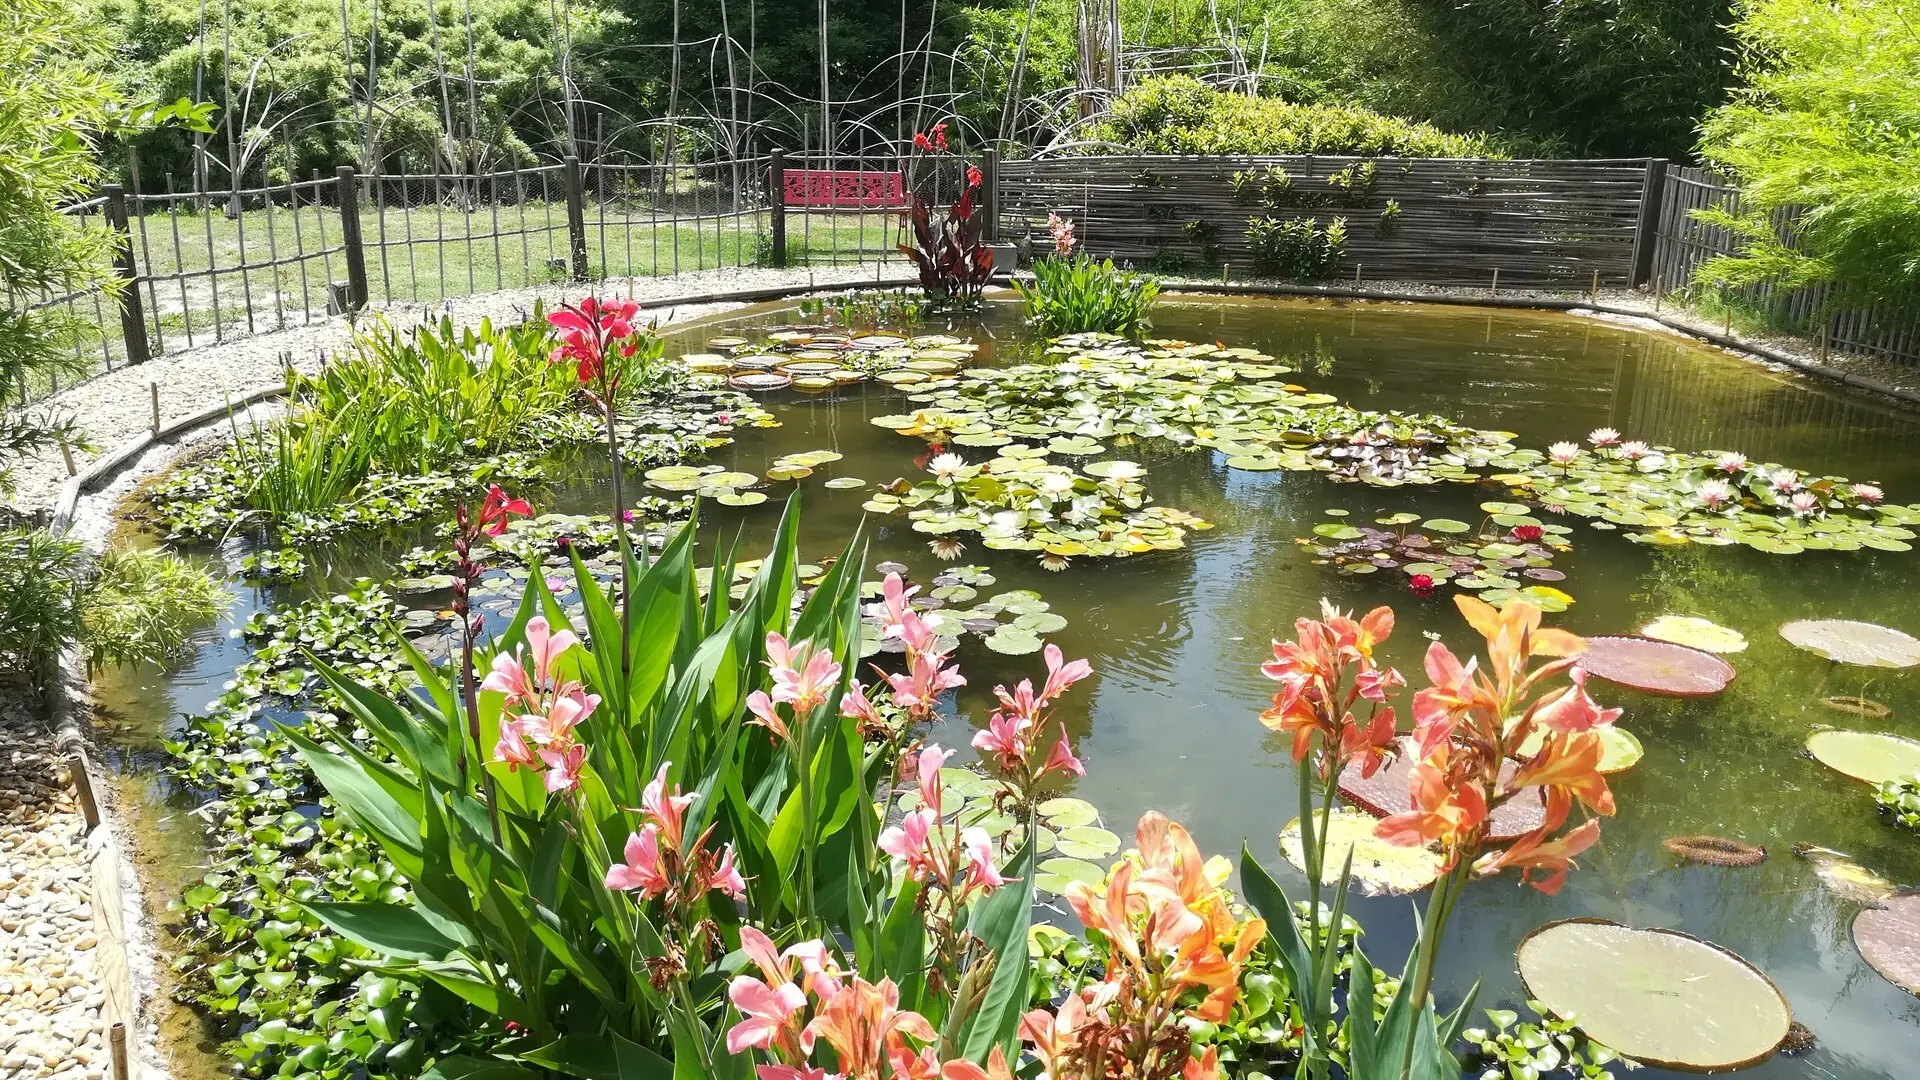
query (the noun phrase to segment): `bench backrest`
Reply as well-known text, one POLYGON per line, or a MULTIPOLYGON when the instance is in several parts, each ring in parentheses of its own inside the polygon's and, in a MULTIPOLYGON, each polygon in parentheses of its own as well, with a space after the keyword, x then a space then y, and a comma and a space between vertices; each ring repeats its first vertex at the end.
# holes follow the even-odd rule
POLYGON ((908 204, 905 192, 904 174, 897 171, 878 171, 787 169, 783 172, 783 205, 791 207, 863 208, 905 208, 908 204))

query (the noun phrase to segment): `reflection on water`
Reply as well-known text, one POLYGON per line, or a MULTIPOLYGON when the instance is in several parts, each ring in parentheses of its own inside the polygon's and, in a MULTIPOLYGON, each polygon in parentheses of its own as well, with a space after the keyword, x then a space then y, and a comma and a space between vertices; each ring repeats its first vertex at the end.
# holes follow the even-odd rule
MULTIPOLYGON (((1920 1051, 1920 1003, 1880 979, 1856 957, 1847 932, 1855 907, 1824 892, 1789 847, 1802 842, 1840 849, 1899 882, 1920 883, 1920 843, 1877 822, 1865 789, 1821 769, 1799 751, 1815 725, 1870 726, 1819 704, 1829 694, 1864 694, 1894 709, 1872 728, 1920 737, 1920 675, 1835 668, 1780 641, 1774 628, 1793 617, 1851 616, 1920 632, 1920 553, 1810 553, 1784 558, 1741 549, 1652 550, 1579 527, 1576 551, 1557 560, 1578 603, 1556 621, 1579 632, 1626 632, 1663 613, 1699 615, 1743 630, 1752 642, 1733 688, 1713 701, 1676 701, 1611 690, 1648 752, 1638 769, 1615 780, 1621 812, 1559 897, 1543 897, 1505 878, 1477 885, 1459 910, 1444 965, 1443 993, 1458 994, 1480 976, 1489 1007, 1520 998, 1511 955, 1518 938, 1544 921, 1584 914, 1681 929, 1736 950, 1770 974, 1823 1045, 1805 1058, 1770 1061, 1751 1076, 1871 1079, 1913 1076, 1920 1051), (1771 857, 1751 870, 1676 866, 1659 840, 1680 833, 1715 833, 1766 845, 1771 857)), ((1336 506, 1363 518, 1404 510, 1479 520, 1476 490, 1380 490, 1306 474, 1233 472, 1212 455, 1135 449, 1155 500, 1204 515, 1220 527, 1190 536, 1190 549, 1043 572, 1030 554, 969 548, 963 560, 990 565, 1001 589, 1036 588, 1070 624, 1054 638, 1070 656, 1089 656, 1097 673, 1064 703, 1090 773, 1077 787, 1119 832, 1150 807, 1185 820, 1207 851, 1233 854, 1244 838, 1290 887, 1301 879, 1278 858, 1274 838, 1295 805, 1291 761, 1254 718, 1272 691, 1258 670, 1272 639, 1326 597, 1347 608, 1394 604, 1401 618, 1386 658, 1412 673, 1431 633, 1462 651, 1473 645, 1445 596, 1414 598, 1393 574, 1341 579, 1312 564, 1292 541, 1336 506)), ((1920 500, 1920 418, 1847 393, 1777 374, 1674 337, 1559 315, 1414 306, 1219 300, 1164 305, 1157 333, 1261 348, 1301 360, 1301 382, 1365 407, 1433 411, 1539 445, 1605 425, 1656 444, 1732 450, 1814 471, 1880 481, 1896 501, 1920 500)), ((809 557, 837 552, 863 517, 861 491, 828 491, 818 482, 834 475, 883 482, 910 475, 917 444, 867 422, 903 406, 903 394, 872 386, 828 397, 777 395, 769 404, 784 426, 747 433, 718 459, 729 468, 763 472, 781 454, 828 447, 846 456, 807 482, 802 546, 809 557)), ((127 713, 150 724, 211 699, 242 651, 218 641, 185 674, 121 686, 127 713)), ((1038 657, 1010 658, 966 645, 963 712, 984 720, 993 684, 1036 674, 1038 657)), ((1355 902, 1373 956, 1392 967, 1410 944, 1410 903, 1377 898, 1355 902)), ((876 559, 899 559, 924 581, 938 566, 903 519, 868 519, 876 559)), ((405 549, 404 537, 333 550, 332 588, 405 549)), ((712 522, 709 538, 744 528, 749 550, 770 532, 778 501, 712 522)), ((987 322, 987 354, 1020 355, 1018 325, 1002 310, 987 322)), ((747 314, 689 331, 675 346, 687 350, 767 314, 747 314)), ((600 490, 582 485, 553 495, 553 510, 596 509, 600 490)), ((932 739, 963 748, 971 734, 952 719, 932 739)))

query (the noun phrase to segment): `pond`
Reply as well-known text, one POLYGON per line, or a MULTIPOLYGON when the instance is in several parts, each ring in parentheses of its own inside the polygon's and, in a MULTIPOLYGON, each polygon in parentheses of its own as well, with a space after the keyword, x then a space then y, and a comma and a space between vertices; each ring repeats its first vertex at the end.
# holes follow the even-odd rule
MULTIPOLYGON (((1558 896, 1544 897, 1507 876, 1475 884, 1455 917, 1438 989, 1450 1001, 1480 978, 1484 1006, 1521 1000, 1513 949, 1526 932, 1550 920, 1584 915, 1682 930, 1731 948, 1771 976, 1821 1044, 1804 1057, 1778 1057, 1750 1071, 1754 1077, 1904 1078, 1920 1055, 1920 1002, 1881 978, 1854 952, 1848 928, 1859 906, 1825 889, 1796 844, 1839 850, 1897 883, 1920 883, 1920 840, 1878 820, 1867 788, 1809 759, 1802 744, 1821 725, 1920 736, 1920 675, 1835 665, 1782 641, 1777 628, 1795 618, 1852 618, 1920 632, 1920 553, 1872 550, 1772 554, 1745 546, 1641 545, 1576 518, 1546 517, 1570 526, 1574 549, 1552 559, 1572 606, 1547 621, 1583 634, 1631 633, 1661 614, 1701 616, 1746 634, 1733 685, 1717 697, 1679 700, 1593 683, 1646 750, 1636 768, 1612 778, 1620 810, 1558 896), (1766 847, 1768 859, 1750 869, 1681 864, 1661 841, 1684 834, 1718 834, 1766 847), (1834 710, 1824 698, 1867 697, 1892 711, 1871 721, 1834 710)), ((1144 464, 1152 502, 1203 517, 1215 527, 1186 534, 1186 547, 1113 560, 1082 557, 1049 574, 1031 552, 990 550, 969 538, 959 562, 989 567, 997 590, 1035 589, 1066 626, 1046 635, 1095 673, 1064 705, 1088 774, 1074 789, 1118 832, 1149 808, 1185 822, 1208 853, 1236 854, 1243 837, 1291 892, 1302 879, 1276 852, 1276 834, 1297 812, 1288 748, 1256 720, 1275 688, 1259 671, 1272 641, 1326 597, 1345 609, 1391 604, 1400 618, 1385 659, 1416 678, 1429 635, 1467 655, 1479 646, 1455 612, 1447 585, 1422 598, 1398 571, 1343 576, 1301 540, 1320 524, 1396 515, 1480 522, 1502 489, 1459 484, 1389 487, 1336 482, 1324 473, 1230 468, 1219 451, 1182 452, 1141 444, 1125 452, 1144 464)), ((1651 444, 1725 452, 1880 484, 1894 502, 1920 499, 1920 416, 1756 366, 1674 336, 1564 315, 1427 306, 1179 298, 1156 309, 1154 336, 1253 348, 1298 365, 1288 378, 1360 408, 1434 413, 1538 448, 1606 426, 1651 444)), ((781 426, 744 430, 711 463, 762 475, 783 455, 827 448, 842 456, 804 482, 803 557, 834 554, 865 519, 876 560, 898 560, 923 582, 942 567, 904 517, 863 511, 874 485, 914 476, 925 444, 869 421, 912 410, 906 389, 868 382, 816 397, 785 389, 761 398, 781 426), (830 477, 859 477, 867 486, 828 487, 830 477)), ((109 681, 136 775, 153 775, 160 736, 216 695, 248 650, 228 639, 209 640, 185 672, 109 681)), ((319 568, 300 586, 243 590, 230 621, 387 570, 419 533, 366 543, 350 539, 309 551, 319 568)), ((1003 656, 968 638, 959 656, 970 680, 958 710, 983 723, 995 684, 1035 674, 1037 656, 1003 656)), ((1393 969, 1412 941, 1412 907, 1406 898, 1355 898, 1350 909, 1367 928, 1368 954, 1393 969)), ((156 822, 179 841, 152 869, 163 892, 191 881, 191 794, 152 783, 156 822)), ((741 311, 676 334, 669 351, 700 353, 719 336, 750 336, 801 318, 790 305, 741 311)), ((1032 355, 1012 307, 997 305, 951 332, 977 341, 985 366, 1032 355)), ((788 484, 773 484, 769 503, 747 508, 710 507, 703 539, 741 530, 749 553, 769 535, 788 484)), ((586 513, 604 498, 597 483, 554 491, 541 508, 586 513)), ((972 732, 951 719, 928 738, 964 748, 972 732)), ((231 566, 247 546, 237 539, 215 554, 231 566)), ((977 461, 994 452, 954 448, 977 461)))

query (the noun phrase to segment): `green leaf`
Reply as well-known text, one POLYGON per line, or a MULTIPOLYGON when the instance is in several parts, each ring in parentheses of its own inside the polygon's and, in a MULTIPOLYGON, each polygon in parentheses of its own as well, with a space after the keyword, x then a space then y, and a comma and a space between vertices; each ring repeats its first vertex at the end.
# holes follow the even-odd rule
POLYGON ((452 1055, 439 1058, 420 1076, 420 1080, 541 1080, 538 1072, 498 1059, 452 1055))
POLYGON ((518 1059, 586 1080, 672 1080, 674 1064, 647 1048, 615 1033, 596 1034, 578 1034, 565 1036, 545 1046, 518 1055, 518 1059))
POLYGON ((997 958, 988 989, 977 1011, 969 1017, 959 1043, 963 1055, 976 1063, 985 1063, 991 1050, 997 1046, 1010 1055, 1014 1052, 1019 1018, 1028 1000, 1030 957, 1026 946, 1033 902, 1033 850, 1030 842, 1016 857, 1006 872, 1011 881, 975 905, 969 921, 969 932, 983 942, 997 958))
POLYGON ((421 823, 419 814, 408 811, 389 791, 356 761, 326 750, 296 728, 282 727, 281 733, 293 743, 328 793, 362 829, 378 840, 388 857, 404 875, 418 878, 422 869, 421 823))
POLYGON ((412 908, 376 903, 348 903, 310 902, 300 905, 334 931, 365 948, 389 957, 421 961, 437 961, 445 959, 464 944, 447 936, 412 908))

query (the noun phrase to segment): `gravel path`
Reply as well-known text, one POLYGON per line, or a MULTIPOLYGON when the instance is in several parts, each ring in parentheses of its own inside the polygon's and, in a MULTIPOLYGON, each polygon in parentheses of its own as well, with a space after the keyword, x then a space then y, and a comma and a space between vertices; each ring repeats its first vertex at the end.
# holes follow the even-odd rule
MULTIPOLYGON (((149 429, 152 422, 151 383, 159 386, 162 421, 186 416, 282 380, 285 363, 311 371, 323 355, 348 345, 353 330, 344 318, 325 323, 239 339, 155 358, 146 364, 109 373, 67 390, 39 406, 74 414, 97 448, 73 454, 78 468, 149 429)), ((599 283, 591 289, 577 285, 502 291, 435 304, 388 307, 379 312, 400 325, 448 314, 459 324, 518 317, 539 301, 549 307, 590 293, 628 296, 652 304, 724 291, 779 288, 807 284, 854 284, 874 280, 881 271, 896 276, 900 268, 872 264, 808 269, 727 268, 664 278, 622 279, 599 283)), ((16 488, 9 503, 26 513, 50 510, 68 474, 59 452, 55 451, 22 460, 14 470, 16 488)), ((663 324, 696 318, 742 306, 737 304, 671 305, 651 312, 663 324)))
POLYGON ((102 991, 96 961, 95 923, 90 896, 93 850, 66 779, 63 756, 24 688, 0 685, 0 1077, 100 1080, 111 1064, 101 1028, 102 991))

